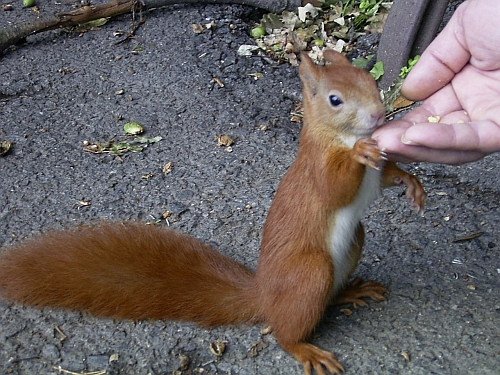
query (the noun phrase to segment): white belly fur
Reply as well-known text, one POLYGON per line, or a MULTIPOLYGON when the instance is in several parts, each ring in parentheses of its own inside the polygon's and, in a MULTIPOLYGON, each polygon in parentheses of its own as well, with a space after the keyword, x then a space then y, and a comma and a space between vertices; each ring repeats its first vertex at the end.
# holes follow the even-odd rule
POLYGON ((347 280, 350 270, 352 262, 350 259, 350 249, 354 239, 355 231, 366 210, 373 201, 380 196, 381 192, 380 184, 381 172, 372 168, 367 167, 361 186, 355 199, 351 204, 337 211, 329 235, 329 248, 334 264, 334 281, 333 290, 335 295, 347 280))

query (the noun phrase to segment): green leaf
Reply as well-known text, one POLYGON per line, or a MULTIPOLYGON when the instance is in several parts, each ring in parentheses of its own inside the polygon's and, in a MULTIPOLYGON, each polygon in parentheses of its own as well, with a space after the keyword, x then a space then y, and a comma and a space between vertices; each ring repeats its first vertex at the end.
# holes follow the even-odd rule
POLYGON ((82 33, 86 32, 90 30, 98 30, 100 26, 102 26, 108 22, 109 18, 98 18, 100 19, 93 20, 76 26, 75 30, 82 33))
POLYGON ((149 139, 149 143, 154 143, 158 142, 162 140, 162 137, 161 136, 157 136, 149 139))
POLYGON ((91 27, 97 27, 105 25, 108 22, 109 18, 100 18, 98 19, 86 22, 85 25, 87 25, 91 27))
POLYGON ((367 15, 365 16, 370 17, 376 14, 379 9, 380 5, 381 4, 383 0, 375 1, 377 0, 361 0, 359 7, 361 13, 367 15))
POLYGON ((420 57, 420 55, 416 55, 414 58, 410 58, 408 61, 407 65, 401 68, 401 70, 399 74, 399 77, 404 78, 406 78, 409 73, 414 66, 415 66, 418 61, 420 57))
POLYGON ((279 16, 275 14, 269 13, 270 14, 265 14, 262 18, 260 22, 260 26, 265 30, 267 34, 272 34, 274 29, 281 29, 284 25, 279 16))
POLYGON ((140 146, 129 145, 128 150, 132 152, 140 152, 144 149, 142 148, 144 147, 140 146))
POLYGON ((290 30, 294 30, 297 28, 302 26, 303 24, 296 13, 292 12, 284 11, 281 16, 281 21, 283 25, 283 27, 288 28, 292 29, 290 30))
POLYGON ((155 138, 150 138, 143 136, 141 137, 137 137, 132 140, 132 142, 137 143, 154 143, 158 142, 163 139, 162 138, 161 136, 153 137, 155 138))
POLYGON ((252 28, 250 33, 252 37, 256 39, 260 38, 265 35, 266 35, 266 32, 262 27, 258 26, 259 27, 252 28))
POLYGON ((360 57, 361 58, 357 58, 352 61, 352 65, 353 65, 356 67, 363 69, 365 68, 368 62, 368 59, 360 57))
POLYGON ((124 124, 123 128, 125 133, 131 135, 136 135, 142 133, 144 130, 142 126, 137 122, 131 122, 124 124))
POLYGON ((383 61, 378 61, 370 71, 370 72, 374 78, 376 80, 380 79, 383 76, 384 72, 384 66, 383 61))

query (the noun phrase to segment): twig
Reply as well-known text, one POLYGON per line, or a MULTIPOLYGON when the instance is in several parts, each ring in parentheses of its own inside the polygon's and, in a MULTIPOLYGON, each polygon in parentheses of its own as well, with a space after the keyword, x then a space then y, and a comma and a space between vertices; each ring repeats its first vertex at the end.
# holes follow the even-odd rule
POLYGON ((53 369, 60 372, 71 375, 102 375, 106 374, 106 370, 102 370, 89 372, 75 372, 67 370, 64 369, 59 366, 52 366, 52 370, 53 369))
MULTIPOLYGON (((133 6, 131 31, 128 33, 126 37, 114 43, 114 45, 118 45, 122 43, 127 42, 131 39, 135 37, 135 33, 145 21, 143 18, 142 14, 142 10, 139 4, 135 5, 137 6, 133 6), (139 21, 136 23, 135 15, 136 13, 136 9, 140 10, 139 11, 139 21)), ((135 0, 137 4, 139 2, 136 0, 135 0)))

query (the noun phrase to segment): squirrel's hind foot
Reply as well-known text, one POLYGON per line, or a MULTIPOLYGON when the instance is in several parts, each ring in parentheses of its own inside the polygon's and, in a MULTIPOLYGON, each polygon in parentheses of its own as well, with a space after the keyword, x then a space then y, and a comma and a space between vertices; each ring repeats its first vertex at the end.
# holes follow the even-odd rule
POLYGON ((348 284, 344 290, 337 296, 333 299, 332 304, 338 305, 339 304, 343 304, 352 303, 358 306, 365 306, 368 304, 360 298, 368 297, 377 302, 385 301, 386 297, 383 295, 388 289, 382 285, 377 283, 373 281, 365 281, 358 277, 348 284))

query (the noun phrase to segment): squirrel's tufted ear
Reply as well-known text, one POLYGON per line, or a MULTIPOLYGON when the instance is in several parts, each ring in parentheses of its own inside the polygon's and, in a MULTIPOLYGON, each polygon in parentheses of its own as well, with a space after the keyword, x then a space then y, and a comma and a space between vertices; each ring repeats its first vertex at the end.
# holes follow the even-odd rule
POLYGON ((317 94, 320 75, 320 67, 316 66, 310 57, 304 51, 300 55, 301 62, 299 68, 299 75, 303 84, 304 88, 304 92, 311 96, 313 96, 317 94))
POLYGON ((326 61, 332 64, 343 64, 352 65, 349 61, 345 56, 340 53, 333 50, 326 50, 323 52, 323 56, 326 61))

